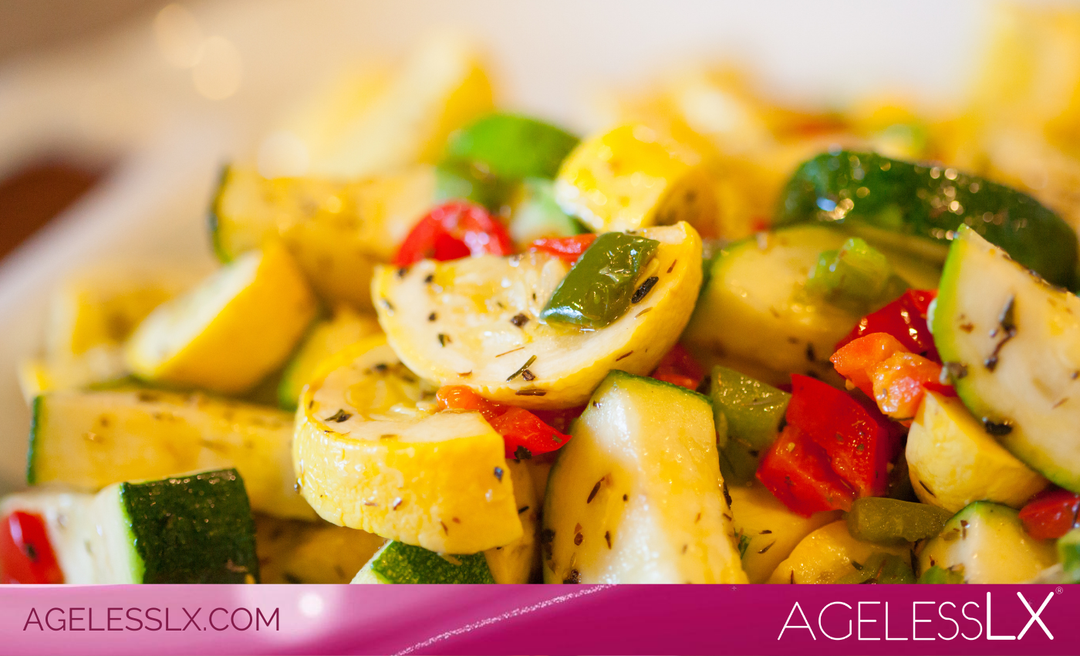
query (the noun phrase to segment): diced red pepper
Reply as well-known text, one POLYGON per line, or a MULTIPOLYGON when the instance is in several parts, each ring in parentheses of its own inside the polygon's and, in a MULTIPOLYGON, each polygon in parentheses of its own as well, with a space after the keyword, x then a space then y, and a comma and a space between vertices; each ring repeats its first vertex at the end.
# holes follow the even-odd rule
POLYGON ((697 362, 682 345, 677 343, 663 357, 651 375, 655 379, 674 384, 692 390, 696 390, 704 378, 705 372, 697 362))
POLYGON ((936 290, 908 290, 899 298, 879 310, 864 317, 852 331, 838 343, 835 350, 839 349, 858 338, 871 333, 887 333, 893 336, 911 352, 940 363, 940 359, 927 324, 927 308, 936 296, 936 290))
POLYGON ((1019 516, 1027 532, 1036 539, 1058 539, 1074 528, 1080 527, 1080 495, 1060 488, 1053 488, 1037 495, 1021 509, 1019 516))
POLYGON ((881 412, 894 419, 907 420, 914 417, 923 398, 928 384, 939 384, 942 369, 941 365, 921 356, 911 353, 896 353, 873 369, 872 376, 874 397, 881 412))
POLYGON ((396 266, 407 266, 423 259, 446 261, 485 254, 508 255, 513 252, 512 241, 505 227, 482 207, 462 201, 450 201, 434 208, 415 225, 406 237, 393 261, 396 266))
POLYGON ((559 238, 546 238, 535 240, 530 244, 529 249, 548 253, 558 257, 570 263, 576 262, 587 249, 596 239, 596 234, 586 233, 574 236, 559 238))
POLYGON ((849 394, 808 376, 792 375, 792 396, 786 412, 787 421, 809 435, 811 440, 825 451, 835 473, 855 490, 859 497, 885 495, 888 483, 888 464, 899 454, 901 429, 878 411, 871 402, 861 402, 849 394))
POLYGON ((789 423, 763 455, 756 476, 781 502, 794 512, 803 516, 809 516, 815 512, 839 509, 849 511, 856 494, 832 469, 827 455, 805 432, 789 423))
POLYGON ((873 382, 871 378, 873 370, 880 364, 895 354, 909 351, 896 338, 887 333, 871 333, 853 340, 837 349, 830 359, 838 373, 870 397, 874 396, 873 382))
POLYGON ((64 578, 49 540, 44 522, 39 515, 19 511, 15 511, 0 520, 0 582, 7 584, 13 583, 26 584, 59 584, 64 582, 64 578))
POLYGON ((534 413, 524 409, 488 400, 476 393, 466 386, 448 386, 439 389, 436 396, 439 407, 443 410, 474 411, 480 412, 496 432, 503 436, 505 444, 505 454, 507 458, 527 459, 533 456, 552 452, 564 445, 571 438, 546 423, 534 413))

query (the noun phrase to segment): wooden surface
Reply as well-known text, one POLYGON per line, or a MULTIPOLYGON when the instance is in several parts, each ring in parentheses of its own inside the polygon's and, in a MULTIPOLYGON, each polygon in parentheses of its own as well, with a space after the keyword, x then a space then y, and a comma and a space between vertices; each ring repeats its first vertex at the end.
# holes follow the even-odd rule
POLYGON ((58 161, 47 160, 32 164, 18 171, 7 179, 0 180, 0 258, 4 257, 27 238, 80 197, 100 178, 102 171, 85 169, 58 161))

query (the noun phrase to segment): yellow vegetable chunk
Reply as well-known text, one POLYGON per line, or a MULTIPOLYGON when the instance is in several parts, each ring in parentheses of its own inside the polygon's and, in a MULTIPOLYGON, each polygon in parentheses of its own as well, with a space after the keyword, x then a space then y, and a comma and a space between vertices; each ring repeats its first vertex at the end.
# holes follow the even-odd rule
POLYGON ((677 340, 692 311, 701 283, 701 241, 696 231, 685 222, 672 226, 649 228, 639 234, 660 242, 657 252, 639 278, 657 277, 655 284, 629 311, 606 327, 592 331, 542 324, 537 317, 568 269, 567 263, 540 252, 508 257, 485 256, 446 262, 424 260, 403 271, 384 266, 377 272, 372 292, 381 325, 395 351, 413 372, 442 385, 466 385, 487 398, 526 408, 566 408, 584 404, 609 371, 616 369, 647 375, 677 340))
POLYGON ((315 316, 316 302, 301 272, 292 259, 281 247, 271 245, 261 252, 251 252, 215 273, 192 291, 159 307, 147 317, 131 337, 126 350, 127 365, 135 375, 148 380, 207 389, 223 393, 240 393, 252 387, 284 361, 315 316))
POLYGON ((864 563, 874 554, 881 553, 899 556, 910 564, 911 554, 908 546, 885 546, 858 541, 850 535, 845 520, 838 520, 814 531, 799 542, 788 558, 779 564, 766 582, 776 584, 823 584, 834 583, 844 576, 858 571, 853 563, 864 563))
POLYGON ((1029 468, 998 443, 970 413, 959 398, 946 397, 927 392, 909 432, 906 453, 911 481, 916 494, 922 502, 957 512, 974 501, 987 500, 1018 508, 1032 496, 1047 486, 1048 482, 1043 476, 1029 468))
POLYGON ((578 217, 596 232, 635 230, 655 225, 670 225, 684 220, 705 237, 717 236, 717 208, 713 185, 703 165, 701 156, 690 147, 661 136, 651 128, 640 124, 626 124, 582 142, 563 162, 555 183, 556 201, 569 213, 578 217))
POLYGON ((255 519, 257 555, 259 559, 260 581, 265 584, 348 584, 352 578, 384 543, 384 539, 366 532, 337 526, 323 522, 303 522, 256 515, 255 519))
POLYGON ((433 391, 404 366, 380 335, 361 342, 332 358, 316 381, 308 385, 301 396, 293 445, 293 465, 302 494, 323 519, 339 525, 357 528, 391 539, 441 553, 468 554, 510 544, 523 536, 512 479, 504 457, 504 441, 478 413, 434 412, 433 391))
POLYGON ((512 478, 517 509, 523 530, 522 537, 506 545, 484 551, 488 566, 496 583, 503 584, 528 584, 535 573, 539 573, 539 521, 542 499, 536 495, 527 462, 509 459, 506 462, 506 470, 512 478))

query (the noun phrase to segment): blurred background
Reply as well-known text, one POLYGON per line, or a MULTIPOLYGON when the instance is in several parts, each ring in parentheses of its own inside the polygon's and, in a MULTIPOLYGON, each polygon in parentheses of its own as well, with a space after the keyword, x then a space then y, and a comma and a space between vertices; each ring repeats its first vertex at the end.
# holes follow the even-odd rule
MULTIPOLYGON (((898 157, 937 160, 1022 187, 1076 224, 1080 210, 1080 3, 909 0, 899 4, 861 1, 561 0, 510 2, 495 0, 296 1, 0 0, 0 441, 24 442, 29 418, 13 373, 21 361, 38 353, 50 294, 58 282, 87 267, 120 262, 176 262, 206 270, 214 262, 206 225, 207 209, 223 163, 242 162, 267 177, 308 175, 351 179, 438 157, 447 133, 489 107, 524 111, 584 134, 617 122, 637 120, 681 137, 713 162, 725 238, 739 237, 767 222, 777 187, 800 160, 833 144, 866 146, 898 157)), ((19 462, 0 463, 0 488, 22 478, 19 462)))

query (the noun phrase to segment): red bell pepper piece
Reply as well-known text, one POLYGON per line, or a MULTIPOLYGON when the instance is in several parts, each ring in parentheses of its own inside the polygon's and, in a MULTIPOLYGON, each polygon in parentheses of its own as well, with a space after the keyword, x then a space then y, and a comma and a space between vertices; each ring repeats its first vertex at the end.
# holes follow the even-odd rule
POLYGON ((48 538, 44 522, 39 515, 18 511, 14 511, 0 521, 0 582, 7 584, 13 583, 28 584, 59 584, 64 582, 64 577, 48 538))
POLYGON ((792 376, 792 396, 786 412, 787 421, 809 435, 810 439, 827 453, 832 468, 839 477, 852 487, 858 496, 880 496, 886 493, 888 481, 888 465, 900 451, 902 428, 882 415, 870 401, 862 402, 848 394, 816 379, 796 374, 792 376))
POLYGON ((1037 495, 1021 509, 1019 516, 1027 532, 1036 539, 1056 539, 1062 537, 1072 529, 1080 526, 1080 495, 1060 488, 1053 488, 1037 495))
POLYGON ((836 351, 858 338, 871 333, 887 333, 893 336, 911 352, 940 363, 940 359, 927 324, 927 308, 936 296, 936 290, 908 290, 899 298, 879 310, 864 317, 850 333, 836 345, 836 351))
POLYGON ((792 424, 788 424, 762 457, 756 476, 781 502, 794 512, 803 516, 809 516, 815 512, 839 509, 850 510, 856 493, 830 468, 828 456, 805 432, 792 424))
POLYGON ((541 251, 558 257, 570 263, 575 263, 595 240, 597 236, 591 232, 574 236, 559 238, 544 238, 533 241, 529 246, 529 250, 541 251))
POLYGON ((705 372, 681 344, 676 343, 663 357, 651 375, 653 378, 692 390, 696 390, 704 378, 705 372))
POLYGON ((894 419, 901 420, 908 420, 914 417, 924 396, 927 384, 939 384, 942 366, 923 357, 912 353, 896 353, 873 369, 872 377, 874 397, 881 412, 894 419))
POLYGON ((545 454, 556 450, 563 446, 571 438, 546 423, 534 413, 524 409, 488 400, 477 394, 465 386, 448 386, 439 389, 436 396, 439 407, 443 410, 475 411, 483 415, 495 431, 503 436, 505 444, 505 454, 507 458, 528 459, 535 455, 545 454))
POLYGON ((830 359, 838 373, 870 397, 874 396, 872 373, 877 366, 895 354, 909 351, 896 338, 887 333, 871 333, 853 340, 838 348, 830 359))
POLYGON ((394 260, 394 265, 404 267, 424 259, 446 261, 485 254, 508 255, 513 252, 512 241, 505 227, 488 213, 483 207, 462 201, 450 201, 434 208, 415 225, 406 237, 394 260))

